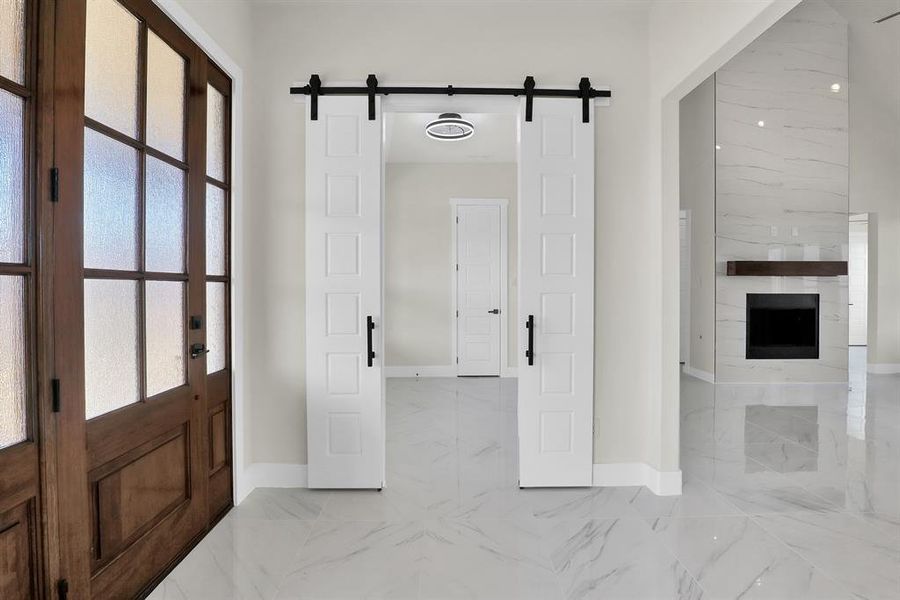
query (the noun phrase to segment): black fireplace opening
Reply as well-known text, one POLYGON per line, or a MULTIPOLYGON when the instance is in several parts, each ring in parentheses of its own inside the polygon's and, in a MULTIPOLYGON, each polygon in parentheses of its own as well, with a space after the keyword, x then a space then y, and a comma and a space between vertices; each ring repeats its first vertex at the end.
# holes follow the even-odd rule
POLYGON ((747 294, 746 321, 747 325, 746 346, 746 359, 819 359, 819 294, 747 294))

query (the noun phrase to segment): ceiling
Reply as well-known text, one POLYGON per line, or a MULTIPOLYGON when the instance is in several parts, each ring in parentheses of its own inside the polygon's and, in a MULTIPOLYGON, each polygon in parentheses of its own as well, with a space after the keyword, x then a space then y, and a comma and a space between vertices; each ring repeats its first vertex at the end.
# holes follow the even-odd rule
POLYGON ((516 162, 516 119, 514 113, 465 113, 461 116, 474 124, 475 132, 472 137, 457 141, 441 141, 428 138, 425 133, 425 125, 438 117, 438 113, 385 113, 385 160, 389 163, 509 163, 516 162))

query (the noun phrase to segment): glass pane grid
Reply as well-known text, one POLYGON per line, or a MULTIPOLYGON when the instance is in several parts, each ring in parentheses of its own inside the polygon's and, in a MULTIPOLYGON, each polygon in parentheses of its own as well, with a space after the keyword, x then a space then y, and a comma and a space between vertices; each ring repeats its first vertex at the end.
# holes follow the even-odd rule
POLYGON ((186 60, 151 30, 148 34, 147 59, 147 126, 146 137, 148 146, 179 160, 184 159, 184 148, 186 88, 186 60))
POLYGON ((145 356, 147 377, 146 386, 146 396, 151 397, 157 394, 182 385, 186 382, 185 331, 185 304, 186 300, 184 283, 178 282, 147 280, 145 284, 145 343, 146 347, 145 356))
POLYGON ((207 373, 214 373, 227 368, 227 342, 228 338, 227 327, 227 284, 222 282, 207 282, 207 315, 206 319, 207 343, 207 373))
POLYGON ((0 263, 24 263, 25 229, 25 104, 23 99, 0 89, 0 263))
POLYGON ((185 209, 186 173, 180 169, 148 155, 145 165, 145 271, 156 272, 181 273, 185 272, 185 209))
POLYGON ((85 133, 84 185, 84 268, 109 269, 135 271, 139 269, 139 240, 140 218, 138 209, 139 169, 140 154, 133 148, 88 128, 85 133))
POLYGON ((0 276, 0 448, 8 447, 25 440, 27 436, 26 405, 27 382, 26 378, 25 283, 24 276, 0 276))
POLYGON ((226 100, 224 95, 211 85, 207 85, 207 176, 224 183, 226 174, 226 100))
POLYGON ((87 0, 86 46, 85 63, 85 115, 137 140, 139 128, 139 76, 138 72, 141 26, 140 21, 115 0, 87 0))
POLYGON ((19 84, 24 84, 26 43, 25 14, 26 4, 25 0, 0 0, 0 75, 19 84))
POLYGON ((186 113, 187 61, 116 0, 88 0, 86 88, 86 114, 89 119, 86 135, 85 180, 85 270, 85 330, 88 419, 186 384, 187 375, 186 320, 187 287, 186 258, 186 113), (104 322, 99 318, 102 312, 109 314, 104 322), (116 373, 111 373, 117 352, 116 373))
POLYGON ((223 189, 207 183, 206 191, 206 275, 222 276, 226 275, 227 258, 226 245, 227 230, 226 225, 226 194, 223 189))
POLYGON ((84 324, 86 417, 90 419, 137 402, 141 400, 138 347, 140 336, 139 322, 140 318, 138 281, 120 280, 86 279, 84 283, 84 324))

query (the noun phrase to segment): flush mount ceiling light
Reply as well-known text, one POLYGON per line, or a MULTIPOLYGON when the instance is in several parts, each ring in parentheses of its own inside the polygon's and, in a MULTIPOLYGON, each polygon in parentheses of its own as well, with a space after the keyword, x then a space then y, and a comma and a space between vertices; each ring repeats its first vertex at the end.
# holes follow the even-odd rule
POLYGON ((465 139, 471 137, 474 133, 475 129, 473 124, 466 120, 462 119, 458 113, 443 113, 435 120, 428 123, 425 128, 426 135, 433 139, 444 141, 455 141, 465 139))

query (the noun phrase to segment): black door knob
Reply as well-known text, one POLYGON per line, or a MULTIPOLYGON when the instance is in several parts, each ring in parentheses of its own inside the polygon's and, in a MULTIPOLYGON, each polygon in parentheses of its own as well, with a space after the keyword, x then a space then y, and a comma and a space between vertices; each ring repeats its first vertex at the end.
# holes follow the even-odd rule
POLYGON ((493 314, 500 314, 500 309, 491 309, 493 310, 489 310, 488 313, 493 314))

